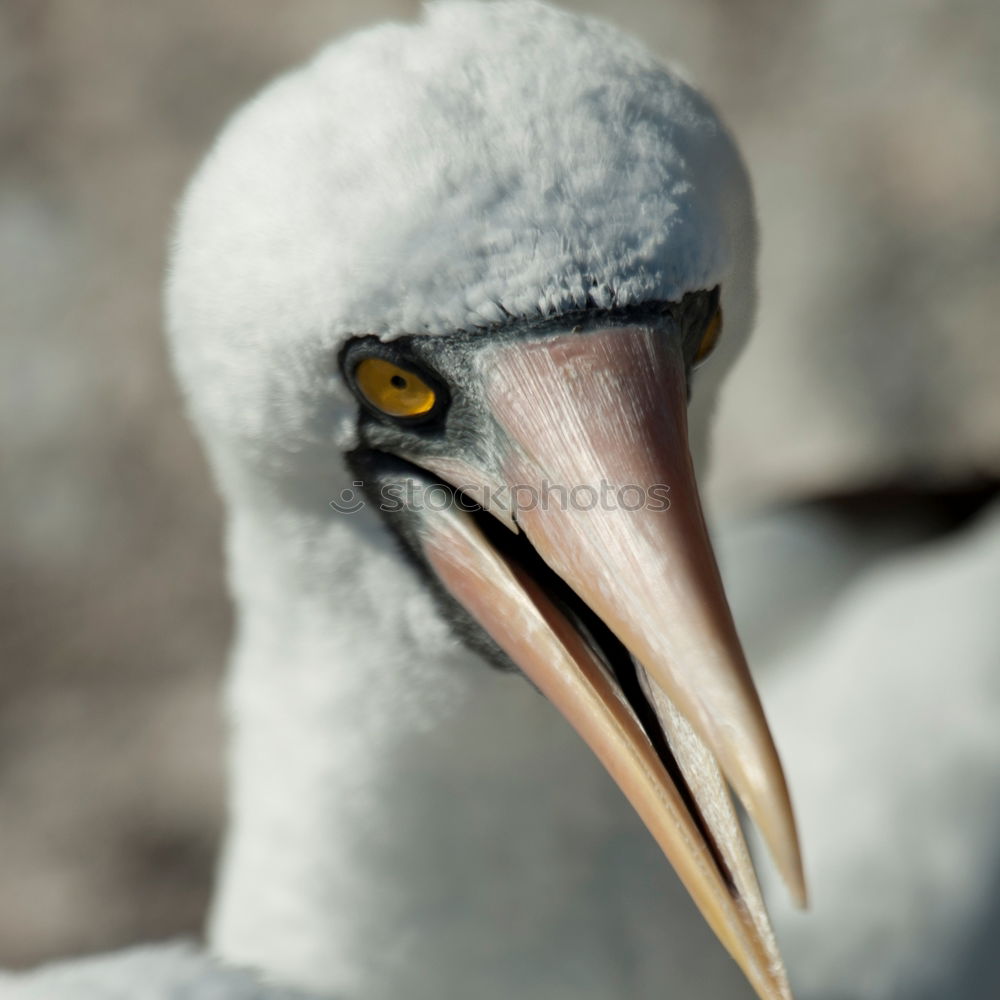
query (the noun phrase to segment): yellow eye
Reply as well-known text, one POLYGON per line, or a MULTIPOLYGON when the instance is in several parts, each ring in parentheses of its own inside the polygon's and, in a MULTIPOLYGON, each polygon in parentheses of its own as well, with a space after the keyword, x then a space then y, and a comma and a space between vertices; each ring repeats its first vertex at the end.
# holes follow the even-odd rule
POLYGON ((720 337, 722 326, 722 313, 721 308, 717 308, 708 323, 705 329, 693 359, 693 364, 697 365, 707 359, 714 350, 720 337))
POLYGON ((434 408, 437 398, 435 390, 416 374, 384 359, 371 357, 361 360, 354 370, 355 383, 366 400, 379 411, 396 418, 409 418, 427 415, 434 408))

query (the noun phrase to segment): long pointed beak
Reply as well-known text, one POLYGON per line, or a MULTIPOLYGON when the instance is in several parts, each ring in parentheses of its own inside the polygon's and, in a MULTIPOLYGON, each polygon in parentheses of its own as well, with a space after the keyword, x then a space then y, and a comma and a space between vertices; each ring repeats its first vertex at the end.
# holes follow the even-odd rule
MULTIPOLYGON (((572 593, 569 598, 552 594, 524 556, 524 541, 510 547, 490 541, 472 518, 454 509, 436 520, 423 535, 424 552, 442 582, 572 724, 610 772, 671 861, 706 919, 764 1000, 791 997, 726 783, 730 784, 761 831, 795 899, 804 902, 805 890, 794 820, 784 777, 734 626, 705 527, 687 444, 685 371, 680 351, 666 334, 636 327, 504 343, 484 350, 481 360, 487 405, 504 439, 498 477, 486 470, 472 486, 506 494, 509 514, 530 548, 572 593), (627 664, 610 648, 620 642, 627 664)), ((458 471, 442 462, 435 472, 468 490, 469 466, 458 471)))

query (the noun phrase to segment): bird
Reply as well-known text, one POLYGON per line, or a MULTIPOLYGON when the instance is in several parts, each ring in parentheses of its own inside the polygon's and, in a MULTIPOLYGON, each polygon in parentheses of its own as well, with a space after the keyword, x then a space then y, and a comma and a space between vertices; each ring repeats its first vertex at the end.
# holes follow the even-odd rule
MULTIPOLYGON (((382 25, 339 40, 268 87, 232 118, 192 180, 176 217, 167 287, 167 325, 174 367, 227 510, 226 563, 238 619, 225 695, 230 731, 229 823, 208 931, 209 955, 168 946, 0 981, 4 989, 105 1000, 114 974, 169 995, 269 996, 271 989, 345 998, 698 996, 792 996, 727 786, 755 824, 794 905, 805 902, 805 880, 788 786, 729 611, 698 496, 715 396, 753 327, 757 232, 750 181, 733 137, 704 96, 637 42, 601 22, 527 0, 429 3, 418 23, 382 25), (681 882, 735 963, 728 963, 683 897, 681 882)), ((795 746, 793 773, 815 757, 798 721, 811 674, 777 667, 772 684, 795 746)), ((838 970, 806 960, 795 954, 811 997, 838 988, 838 970)), ((854 627, 850 614, 841 630, 800 655, 826 675, 829 649, 854 627)), ((808 922, 776 909, 793 935, 808 922)))
MULTIPOLYGON (((228 697, 233 726, 231 820, 209 934, 221 956, 271 969, 293 985, 351 993, 413 991, 418 960, 428 996, 448 988, 432 974, 476 982, 480 997, 546 990, 658 993, 661 974, 611 956, 629 951, 647 916, 602 885, 576 927, 561 916, 609 836, 602 814, 556 834, 551 822, 532 835, 523 822, 561 774, 557 750, 529 750, 535 730, 548 741, 551 710, 508 673, 525 673, 597 753, 673 861, 708 920, 762 995, 788 992, 723 777, 762 828, 794 893, 804 893, 788 790, 735 633, 709 546, 688 451, 687 398, 696 364, 718 377, 747 335, 753 300, 754 221, 747 175, 731 137, 705 99, 629 38, 540 4, 431 4, 421 25, 357 34, 276 83, 234 119, 194 179, 181 208, 168 287, 168 323, 176 368, 229 510, 229 573, 239 617, 228 697), (492 747, 489 762, 467 759, 477 741, 492 747), (500 832, 499 816, 523 818, 500 832), (500 850, 494 870, 480 859, 500 850)), ((573 795, 593 803, 593 769, 573 795)))

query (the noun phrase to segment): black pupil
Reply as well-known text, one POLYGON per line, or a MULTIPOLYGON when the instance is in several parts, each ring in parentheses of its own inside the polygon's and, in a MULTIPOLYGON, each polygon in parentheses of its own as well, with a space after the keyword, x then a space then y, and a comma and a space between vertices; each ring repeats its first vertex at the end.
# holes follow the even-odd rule
POLYGON ((398 389, 402 389, 405 388, 407 383, 405 378, 400 375, 396 374, 391 376, 390 382, 392 386, 398 389))

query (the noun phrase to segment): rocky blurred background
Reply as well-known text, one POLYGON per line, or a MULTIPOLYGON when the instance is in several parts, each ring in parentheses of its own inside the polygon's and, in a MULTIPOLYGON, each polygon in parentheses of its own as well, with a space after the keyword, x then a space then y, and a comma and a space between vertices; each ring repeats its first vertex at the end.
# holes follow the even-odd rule
MULTIPOLYGON (((173 205, 189 172, 227 115, 274 73, 308 55, 330 36, 383 18, 414 18, 420 5, 408 0, 174 0, 169 4, 126 4, 109 0, 0 0, 0 844, 0 964, 16 965, 200 929, 221 821, 221 727, 216 705, 230 620, 221 575, 218 506, 171 381, 161 339, 159 289, 173 205)), ((945 489, 998 478, 1000 454, 1000 5, 990 0, 822 0, 647 0, 614 4, 594 0, 565 5, 606 15, 684 67, 723 108, 746 153, 757 187, 763 234, 762 305, 756 341, 734 375, 720 413, 712 500, 716 509, 734 509, 903 482, 945 489)))

